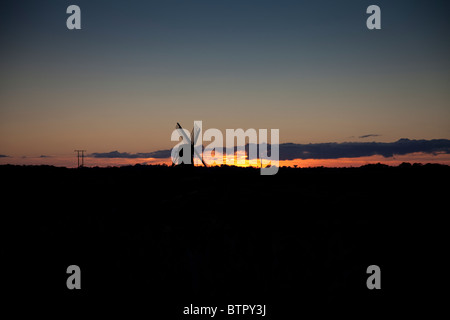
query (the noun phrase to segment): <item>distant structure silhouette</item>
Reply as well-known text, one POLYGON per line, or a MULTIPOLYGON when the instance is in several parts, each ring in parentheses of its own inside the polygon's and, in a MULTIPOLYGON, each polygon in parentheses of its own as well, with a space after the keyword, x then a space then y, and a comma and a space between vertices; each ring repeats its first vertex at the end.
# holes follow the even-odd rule
MULTIPOLYGON (((203 155, 199 155, 197 151, 194 147, 198 139, 200 133, 200 129, 195 127, 192 129, 190 138, 188 137, 179 123, 177 121, 176 129, 181 129, 181 132, 184 137, 184 138, 190 145, 191 155, 190 153, 191 161, 191 165, 194 165, 194 154, 195 154, 201 159, 202 163, 206 168, 207 166, 203 159, 203 155)), ((181 149, 176 159, 174 159, 173 164, 178 164, 178 160, 180 155, 183 151, 183 149, 181 149)))
POLYGON ((86 150, 74 150, 74 152, 77 152, 78 168, 83 167, 84 165, 84 152, 86 152, 86 150), (81 154, 81 166, 80 163, 80 152, 81 154))

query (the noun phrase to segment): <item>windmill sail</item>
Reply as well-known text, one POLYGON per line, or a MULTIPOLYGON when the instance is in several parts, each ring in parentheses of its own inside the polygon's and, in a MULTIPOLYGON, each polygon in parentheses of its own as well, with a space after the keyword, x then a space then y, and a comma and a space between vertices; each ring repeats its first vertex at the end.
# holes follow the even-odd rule
MULTIPOLYGON (((190 143, 191 155, 191 164, 194 165, 194 155, 195 155, 200 159, 202 163, 205 167, 207 166, 203 159, 202 155, 199 154, 195 147, 195 145, 199 137, 201 131, 200 128, 194 126, 192 130, 189 138, 179 123, 177 123, 176 128, 176 129, 180 129, 182 135, 185 140, 189 145, 190 143)), ((179 159, 181 155, 182 158, 181 152, 183 152, 183 148, 180 148, 180 153, 178 153, 178 157, 175 159, 174 164, 179 164, 179 159)))

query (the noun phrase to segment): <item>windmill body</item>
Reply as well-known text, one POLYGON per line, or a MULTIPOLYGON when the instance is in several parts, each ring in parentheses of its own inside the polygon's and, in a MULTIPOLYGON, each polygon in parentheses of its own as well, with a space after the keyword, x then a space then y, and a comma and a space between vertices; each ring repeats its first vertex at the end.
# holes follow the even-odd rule
POLYGON ((207 166, 203 159, 203 155, 200 155, 196 149, 195 150, 195 145, 198 140, 201 130, 198 128, 194 126, 189 137, 187 135, 180 124, 178 123, 177 122, 176 129, 180 130, 181 133, 184 139, 184 140, 190 145, 186 146, 187 145, 181 146, 179 153, 178 151, 178 157, 173 161, 173 165, 181 165, 181 164, 194 166, 194 155, 195 155, 200 159, 201 159, 202 164, 206 167, 207 166), (190 150, 190 163, 188 164, 181 162, 180 164, 180 158, 183 158, 183 154, 184 150, 190 150))

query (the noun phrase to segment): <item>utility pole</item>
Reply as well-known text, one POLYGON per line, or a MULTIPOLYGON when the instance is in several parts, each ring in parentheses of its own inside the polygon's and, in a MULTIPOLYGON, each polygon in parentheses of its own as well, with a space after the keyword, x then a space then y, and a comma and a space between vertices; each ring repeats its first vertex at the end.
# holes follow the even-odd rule
POLYGON ((86 150, 74 150, 74 152, 77 152, 78 168, 83 167, 84 165, 84 152, 86 152, 86 150), (81 154, 81 166, 80 163, 80 152, 81 154))

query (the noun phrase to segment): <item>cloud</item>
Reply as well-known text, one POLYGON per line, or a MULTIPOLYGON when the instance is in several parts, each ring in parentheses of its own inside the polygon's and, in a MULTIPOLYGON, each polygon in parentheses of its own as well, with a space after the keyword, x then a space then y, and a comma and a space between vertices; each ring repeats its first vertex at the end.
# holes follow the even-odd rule
POLYGON ((359 136, 360 139, 371 137, 377 137, 382 135, 376 134, 367 134, 365 135, 359 136))
MULTIPOLYGON (((379 142, 348 142, 338 143, 334 142, 324 143, 297 144, 291 143, 284 143, 279 145, 279 160, 310 159, 325 159, 354 158, 378 155, 385 157, 392 157, 395 155, 403 155, 418 152, 432 154, 443 153, 450 154, 450 140, 445 139, 423 140, 400 139, 399 141, 389 143, 379 142)), ((171 157, 171 150, 161 150, 147 153, 138 153, 132 154, 125 152, 114 151, 106 153, 94 153, 89 156, 96 158, 126 158, 130 159, 141 158, 156 158, 163 159, 171 157)), ((249 146, 248 144, 244 147, 248 156, 249 146)), ((268 147, 270 157, 270 144, 268 147)))
POLYGON ((333 143, 297 144, 288 143, 280 144, 280 160, 309 159, 326 159, 353 158, 367 156, 380 155, 384 157, 391 157, 395 155, 403 155, 417 152, 421 152, 430 154, 443 153, 450 154, 450 140, 445 139, 425 140, 419 140, 401 139, 393 143, 371 142, 355 142, 333 143))
POLYGON ((0 158, 7 157, 8 157, 10 156, 0 154, 0 158))
POLYGON ((171 150, 160 150, 156 151, 147 153, 139 153, 131 154, 126 152, 122 152, 114 151, 106 153, 93 153, 89 155, 90 157, 97 158, 125 158, 129 159, 142 158, 158 158, 162 159, 165 158, 169 158, 171 155, 171 150))

